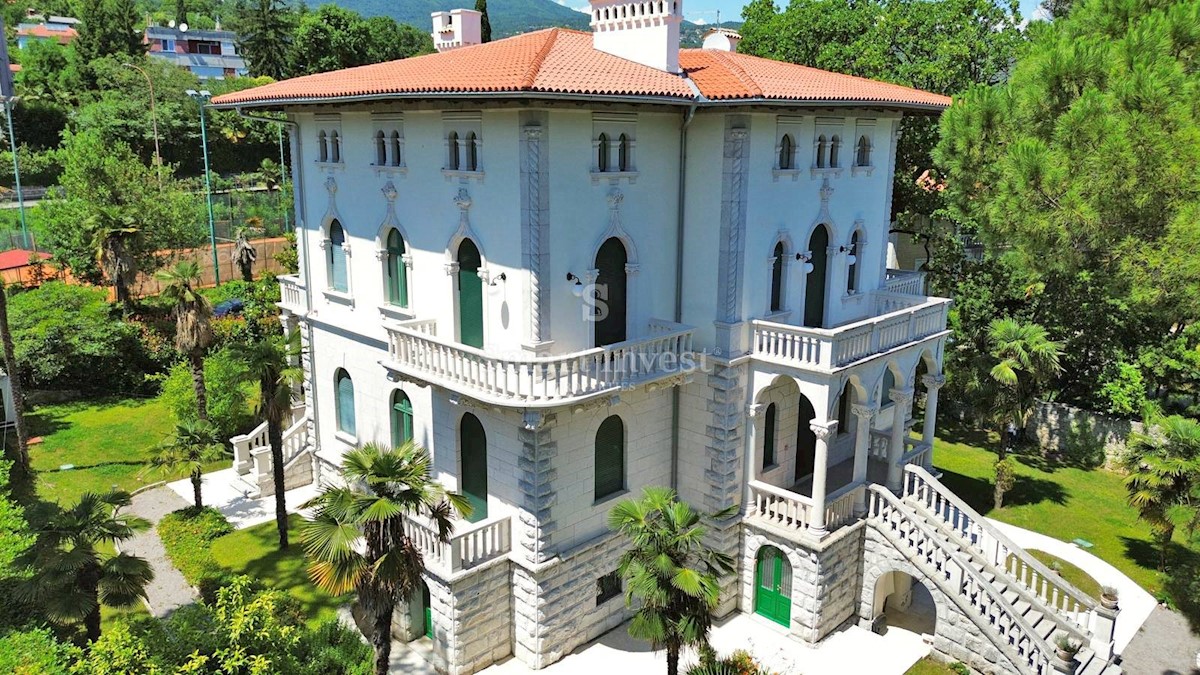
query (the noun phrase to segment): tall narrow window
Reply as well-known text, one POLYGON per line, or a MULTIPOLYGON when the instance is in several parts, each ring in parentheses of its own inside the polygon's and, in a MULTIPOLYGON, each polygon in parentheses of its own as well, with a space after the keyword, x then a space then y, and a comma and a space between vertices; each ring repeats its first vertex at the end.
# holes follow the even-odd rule
POLYGON ((447 168, 451 170, 459 170, 459 140, 457 132, 451 131, 448 135, 447 141, 448 151, 448 159, 447 168))
POLYGON ((817 140, 816 155, 816 168, 826 168, 826 155, 828 142, 824 135, 820 135, 817 140))
POLYGON ((320 130, 318 134, 318 153, 319 161, 323 163, 329 161, 329 147, 328 136, 325 130, 320 130))
POLYGON ((858 275, 860 266, 858 262, 859 236, 859 232, 855 231, 852 235, 848 254, 849 258, 849 264, 847 278, 847 293, 852 294, 857 291, 858 283, 858 275))
POLYGON ((850 429, 850 416, 853 393, 851 382, 847 382, 844 387, 839 397, 838 403, 837 414, 838 425, 837 430, 838 435, 849 433, 850 429))
POLYGON ((413 421, 413 409, 410 399, 403 390, 394 390, 392 397, 391 420, 392 444, 393 448, 400 447, 414 438, 413 421))
POLYGON ((330 142, 331 150, 330 161, 334 163, 341 163, 341 147, 339 131, 335 130, 330 133, 330 142))
POLYGON ((479 419, 471 413, 465 413, 461 419, 459 432, 460 454, 460 488, 472 508, 472 512, 468 518, 469 522, 478 522, 488 517, 488 474, 487 443, 485 431, 479 419))
POLYGON ((880 400, 882 401, 882 406, 888 406, 893 404, 890 395, 892 390, 896 388, 895 375, 890 366, 885 369, 883 380, 880 400))
POLYGON ((466 139, 466 170, 471 171, 478 171, 478 140, 477 135, 473 132, 468 132, 466 139))
POLYGON ((387 157, 387 147, 385 135, 383 131, 377 131, 375 135, 374 140, 376 155, 376 166, 385 166, 388 164, 387 157))
POLYGON ((771 286, 770 308, 772 312, 777 312, 782 310, 783 278, 785 251, 783 242, 778 242, 775 247, 773 252, 771 286))
POLYGON ((619 138, 618 155, 618 171, 623 172, 631 171, 630 160, 630 146, 631 142, 626 134, 621 134, 619 138))
POLYGON ((790 170, 794 168, 794 142, 790 134, 784 134, 780 142, 779 157, 779 169, 784 170, 790 170))
POLYGON ((351 436, 356 436, 356 426, 354 400, 354 388, 350 375, 344 370, 339 368, 335 373, 336 403, 336 419, 338 431, 342 432, 351 436))
POLYGON ((871 145, 867 135, 862 135, 858 141, 857 148, 856 165, 859 167, 870 167, 870 161, 871 145))
POLYGON ((599 172, 607 172, 609 169, 609 140, 607 134, 601 133, 598 138, 597 153, 597 166, 599 172))
POLYGON ((775 403, 770 403, 765 411, 763 444, 763 456, 762 465, 764 470, 768 468, 773 467, 776 463, 776 439, 777 411, 775 403))
POLYGON ((837 168, 839 165, 839 152, 841 141, 839 135, 833 135, 830 144, 830 153, 829 168, 837 168))
POLYGON ((392 228, 388 233, 386 245, 386 268, 387 298, 389 303, 402 307, 408 307, 406 270, 403 258, 405 251, 405 243, 398 230, 392 228))
POLYGON ((343 227, 335 220, 329 225, 328 266, 328 273, 330 288, 343 293, 348 291, 348 276, 346 252, 344 247, 345 243, 345 235, 343 227))
POLYGON ((595 476, 595 487, 594 492, 596 500, 624 490, 625 470, 625 432, 623 422, 619 416, 613 415, 604 420, 596 433, 594 466, 595 476))
POLYGON ((395 130, 393 130, 390 135, 391 155, 391 166, 403 166, 403 159, 401 153, 401 138, 399 132, 395 130))

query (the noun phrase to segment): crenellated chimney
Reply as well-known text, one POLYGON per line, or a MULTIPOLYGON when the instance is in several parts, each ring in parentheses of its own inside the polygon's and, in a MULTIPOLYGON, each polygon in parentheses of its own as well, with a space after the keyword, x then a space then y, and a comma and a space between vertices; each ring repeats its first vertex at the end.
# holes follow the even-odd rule
POLYGON ((593 48, 629 60, 672 73, 679 73, 680 26, 682 19, 682 0, 589 0, 591 8, 591 26, 593 33, 593 48))
POLYGON ((438 52, 442 52, 459 47, 481 44, 481 20, 482 14, 477 10, 461 9, 432 13, 433 30, 431 35, 434 45, 438 52))

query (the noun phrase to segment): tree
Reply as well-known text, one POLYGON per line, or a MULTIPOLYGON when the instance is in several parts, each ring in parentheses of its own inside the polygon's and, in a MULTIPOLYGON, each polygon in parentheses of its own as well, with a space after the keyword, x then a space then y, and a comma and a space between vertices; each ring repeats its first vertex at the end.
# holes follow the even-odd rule
POLYGON ((397 603, 406 603, 420 587, 425 565, 418 544, 411 540, 404 525, 406 517, 423 513, 432 521, 441 543, 448 543, 453 530, 453 510, 466 517, 471 510, 466 497, 444 490, 431 476, 431 460, 425 450, 409 442, 395 449, 371 443, 348 452, 343 458, 342 471, 348 487, 328 487, 322 492, 314 518, 305 524, 302 535, 309 561, 309 575, 318 587, 335 596, 353 591, 371 621, 376 675, 389 673, 392 619, 397 603))
POLYGON ((194 261, 180 261, 171 269, 159 271, 155 276, 163 285, 161 292, 162 298, 171 303, 176 322, 175 344, 177 349, 187 360, 190 365, 195 393, 197 416, 200 421, 208 421, 207 397, 204 368, 204 356, 213 339, 212 324, 212 308, 208 299, 199 292, 200 274, 199 265, 194 261))
POLYGON ((388 17, 374 17, 368 20, 353 11, 326 3, 313 12, 301 15, 294 37, 291 61, 293 74, 311 74, 403 58, 419 53, 432 52, 432 38, 410 26, 401 26, 388 17))
MULTIPOLYGON (((1011 319, 995 319, 988 330, 992 357, 996 360, 990 371, 991 378, 1000 385, 994 403, 997 420, 1003 425, 1011 422, 1019 430, 1024 430, 1040 396, 1044 395, 1046 386, 1060 371, 1061 345, 1049 339, 1044 328, 1037 324, 1021 323, 1011 319)), ((999 458, 1005 458, 1003 446, 999 458)))
POLYGON ((487 0, 476 0, 474 9, 481 13, 481 43, 489 43, 492 39, 491 25, 489 18, 487 0))
POLYGON ((302 370, 296 364, 300 356, 300 333, 294 328, 289 335, 283 336, 269 335, 250 342, 237 344, 234 348, 239 359, 245 364, 247 380, 258 386, 259 401, 255 412, 267 422, 269 445, 271 449, 275 502, 276 519, 280 550, 288 547, 288 518, 285 497, 285 483, 282 438, 284 418, 290 415, 293 393, 303 378, 302 370))
POLYGON ((1147 421, 1147 432, 1131 434, 1124 463, 1128 473, 1125 482, 1129 495, 1129 503, 1138 510, 1139 518, 1150 525, 1153 538, 1159 549, 1159 571, 1166 569, 1170 545, 1177 526, 1182 524, 1193 534, 1200 525, 1200 422, 1180 416, 1170 416, 1147 421))
POLYGON ((120 513, 121 508, 131 505, 131 495, 121 490, 104 494, 84 493, 74 505, 64 509, 55 505, 44 525, 36 529, 37 542, 20 557, 20 562, 33 570, 32 577, 20 587, 22 596, 41 607, 52 620, 66 623, 83 622, 89 642, 97 640, 101 633, 101 604, 126 608, 146 598, 145 589, 154 576, 149 563, 142 558, 124 553, 109 554, 101 551, 102 546, 118 543, 149 527, 145 519, 120 513))
POLYGON ((266 76, 276 79, 283 79, 291 75, 288 59, 297 22, 297 14, 282 0, 245 0, 236 6, 234 17, 234 27, 237 31, 239 50, 246 59, 251 76, 266 76))
MULTIPOLYGON (((705 645, 712 622, 711 613, 719 601, 719 577, 732 573, 735 563, 730 556, 711 549, 703 541, 706 529, 702 524, 703 516, 686 503, 678 501, 672 489, 651 486, 644 490, 641 498, 624 500, 612 508, 608 518, 610 529, 617 531, 629 541, 630 547, 620 558, 618 572, 626 583, 626 602, 631 605, 640 600, 628 630, 632 637, 650 642, 654 649, 667 649, 667 675, 678 675, 680 652, 684 647, 705 645)), ((735 506, 707 517, 718 520, 730 517, 737 511, 735 506)))
POLYGON ((254 247, 250 243, 243 228, 238 230, 234 248, 231 254, 232 259, 237 265, 244 281, 249 282, 253 282, 253 265, 257 258, 257 253, 254 247))
POLYGON ((203 509, 202 490, 202 471, 208 464, 226 458, 225 447, 215 428, 205 420, 182 422, 176 425, 173 437, 161 446, 150 461, 150 466, 166 473, 173 473, 182 468, 188 471, 193 489, 194 503, 196 510, 203 509))
POLYGON ((141 41, 141 17, 134 0, 81 0, 76 4, 74 16, 80 20, 79 35, 72 44, 79 57, 79 62, 84 68, 85 84, 94 87, 95 81, 90 72, 90 64, 103 57, 116 55, 121 57, 138 56, 144 54, 145 48, 141 41))
POLYGON ((0 346, 3 350, 4 371, 8 374, 10 392, 13 402, 16 432, 16 455, 14 463, 21 483, 33 477, 28 448, 28 432, 24 412, 25 407, 24 394, 24 387, 21 381, 21 372, 16 359, 14 343, 8 315, 8 292, 6 287, 0 282, 0 346))
POLYGON ((365 19, 370 37, 367 57, 369 63, 379 63, 401 59, 416 55, 430 53, 434 51, 431 35, 410 25, 397 23, 392 17, 374 16, 365 19))
POLYGON ((1016 484, 1015 469, 1012 458, 1007 457, 1000 457, 994 464, 994 478, 993 507, 997 510, 1003 507, 1004 497, 1016 484))

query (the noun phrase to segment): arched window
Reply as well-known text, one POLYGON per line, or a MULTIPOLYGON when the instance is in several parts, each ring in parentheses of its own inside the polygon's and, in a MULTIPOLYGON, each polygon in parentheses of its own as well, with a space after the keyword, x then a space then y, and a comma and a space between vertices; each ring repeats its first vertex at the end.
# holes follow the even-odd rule
POLYGON ((320 130, 318 134, 318 153, 319 161, 324 163, 329 161, 329 150, 328 137, 325 130, 320 130))
POLYGON ((631 155, 630 150, 630 140, 626 134, 621 134, 619 138, 618 155, 618 170, 622 172, 631 171, 630 160, 631 155))
POLYGON ((624 244, 617 237, 610 237, 601 246, 595 259, 595 268, 598 272, 596 283, 593 330, 594 330, 594 346, 599 347, 625 341, 627 337, 627 270, 628 256, 624 244))
POLYGON ((471 522, 478 522, 487 518, 488 504, 487 440, 483 426, 477 417, 470 413, 465 413, 461 419, 459 436, 460 450, 460 489, 472 507, 472 512, 468 519, 471 522))
POLYGON ((839 135, 833 135, 830 144, 830 153, 829 168, 837 168, 839 165, 839 151, 841 142, 839 135))
POLYGON ((783 290, 783 277, 785 258, 785 248, 783 242, 778 242, 775 247, 773 252, 771 285, 770 308, 772 312, 777 312, 782 310, 783 306, 782 300, 783 290))
POLYGON ((858 141, 857 148, 856 165, 859 167, 870 167, 870 161, 871 145, 867 135, 862 135, 858 141))
POLYGON ((779 157, 779 169, 784 170, 789 170, 794 169, 794 142, 790 134, 784 134, 780 142, 779 157))
POLYGON ((388 164, 387 157, 387 145, 385 135, 383 131, 377 131, 374 139, 376 155, 376 166, 385 166, 388 164))
POLYGON ((853 388, 851 382, 846 382, 838 398, 837 417, 838 424, 837 431, 838 435, 849 433, 851 426, 851 408, 853 396, 853 388))
POLYGON ((860 236, 857 230, 852 235, 848 254, 849 258, 849 264, 847 278, 847 294, 853 294, 858 289, 858 277, 860 266, 858 262, 860 236))
POLYGON ((410 399, 404 391, 398 389, 393 392, 391 399, 391 425, 392 447, 397 448, 414 439, 413 418, 413 409, 410 399))
POLYGON ((609 140, 607 134, 601 133, 598 138, 597 157, 597 166, 599 172, 605 172, 609 170, 609 140))
POLYGON ((890 397, 891 391, 896 388, 895 375, 891 367, 886 367, 884 374, 880 399, 883 406, 891 406, 893 402, 890 397))
POLYGON ((341 150, 340 137, 339 132, 335 130, 330 133, 330 138, 331 152, 330 161, 334 163, 341 163, 341 150))
POLYGON ((595 476, 594 498, 597 500, 625 489, 625 432, 623 422, 619 416, 613 415, 604 420, 596 433, 594 466, 595 476))
POLYGON ((818 138, 816 152, 816 168, 826 168, 826 155, 828 142, 824 135, 820 135, 818 138))
POLYGON ((475 132, 468 132, 466 139, 466 151, 467 155, 466 162, 466 170, 471 171, 478 171, 478 140, 475 132))
POLYGON ((391 166, 403 166, 403 159, 401 153, 401 138, 399 132, 393 129, 390 136, 391 152, 391 166))
POLYGON ((771 403, 766 407, 764 422, 763 451, 763 456, 762 465, 764 470, 776 464, 777 409, 775 404, 771 403))
POLYGON ((347 260, 345 248, 345 231, 338 221, 334 220, 329 227, 329 238, 327 262, 328 266, 328 276, 330 288, 343 293, 348 291, 348 277, 347 260))
POLYGON ((459 170, 459 140, 457 132, 451 131, 448 135, 448 161, 447 168, 451 170, 459 170))
POLYGON ((386 243, 386 263, 385 276, 388 303, 402 307, 408 307, 408 295, 406 271, 403 257, 406 251, 405 243, 398 230, 392 228, 388 233, 386 243))
POLYGON ((336 397, 335 401, 337 430, 351 436, 356 436, 356 430, 354 396, 354 387, 350 376, 345 370, 338 368, 335 374, 335 381, 336 397))
POLYGON ((464 238, 458 247, 457 260, 459 267, 457 285, 458 296, 459 340, 463 344, 479 348, 483 347, 484 334, 483 319, 483 285, 478 273, 482 265, 481 253, 473 241, 464 238))

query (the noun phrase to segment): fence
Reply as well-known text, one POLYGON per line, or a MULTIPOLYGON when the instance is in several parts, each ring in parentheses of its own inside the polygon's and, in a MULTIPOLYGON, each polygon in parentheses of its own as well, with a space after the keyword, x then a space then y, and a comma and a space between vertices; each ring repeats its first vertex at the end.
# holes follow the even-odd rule
MULTIPOLYGON (((286 272, 275 259, 275 255, 286 248, 287 242, 282 236, 273 238, 251 240, 251 245, 257 250, 257 259, 252 267, 253 273, 256 278, 266 273, 280 274, 286 272)), ((214 266, 211 247, 198 247, 198 248, 159 252, 168 265, 178 261, 189 260, 196 262, 200 268, 201 286, 215 286, 214 266)), ((231 243, 217 244, 217 260, 221 281, 241 279, 241 271, 231 257, 235 245, 231 243)), ((136 298, 160 294, 162 285, 153 275, 140 274, 132 287, 132 295, 136 298)))

